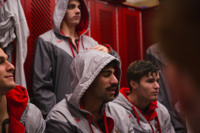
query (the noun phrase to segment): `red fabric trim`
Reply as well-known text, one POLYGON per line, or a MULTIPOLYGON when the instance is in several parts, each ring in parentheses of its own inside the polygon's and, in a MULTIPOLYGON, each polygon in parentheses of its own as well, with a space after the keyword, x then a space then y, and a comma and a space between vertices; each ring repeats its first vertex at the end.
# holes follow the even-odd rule
POLYGON ((103 45, 108 48, 110 54, 111 48, 109 44, 105 44, 107 45, 103 45))
POLYGON ((89 114, 87 114, 87 116, 89 123, 90 128, 92 132, 93 133, 94 133, 93 128, 92 130, 91 122, 89 114))
POLYGON ((62 35, 64 35, 66 34, 61 30, 60 31, 62 35))
POLYGON ((104 117, 104 122, 106 130, 106 133, 112 133, 112 131, 114 127, 114 120, 111 118, 106 116, 105 110, 103 111, 104 117))
POLYGON ((83 39, 83 35, 81 41, 82 39, 82 46, 84 50, 85 48, 84 49, 83 39))
POLYGON ((161 133, 161 129, 159 120, 157 116, 156 115, 156 119, 158 124, 159 133, 161 133))
MULTIPOLYGON (((157 116, 157 111, 156 113, 155 109, 158 108, 157 103, 157 101, 154 101, 150 102, 148 111, 147 111, 145 115, 144 115, 142 111, 136 107, 143 115, 147 120, 148 122, 157 116)), ((120 89, 120 93, 131 103, 134 107, 132 107, 133 110, 137 118, 137 121, 140 121, 138 120, 139 118, 139 117, 137 113, 134 108, 135 106, 128 98, 127 95, 131 93, 130 92, 129 88, 126 88, 124 87, 120 89)))
POLYGON ((140 120, 138 115, 134 107, 132 105, 132 108, 136 116, 137 120, 137 121, 140 127, 140 120))
POLYGON ((149 106, 149 110, 147 111, 145 116, 148 121, 149 121, 156 117, 157 115, 157 111, 156 113, 155 109, 158 108, 157 103, 157 101, 154 101, 150 102, 149 106))
POLYGON ((70 47, 73 57, 74 59, 75 57, 75 55, 73 50, 72 45, 69 39, 70 38, 67 38, 69 43, 70 47))
MULTIPOLYGON (((132 108, 136 116, 137 120, 137 121, 140 127, 140 120, 138 115, 134 107, 136 106, 131 102, 127 96, 127 95, 131 93, 130 92, 129 88, 126 88, 124 87, 120 89, 120 93, 133 105, 132 108)), ((139 110, 139 109, 138 108, 138 110, 139 110)))
POLYGON ((26 108, 28 103, 28 98, 29 100, 28 95, 26 89, 24 87, 17 85, 17 86, 8 92, 6 93, 7 103, 9 111, 10 121, 10 132, 15 133, 15 132, 19 133, 23 132, 23 133, 25 132, 25 128, 24 125, 23 125, 19 122, 23 113, 26 108))
POLYGON ((16 121, 16 117, 15 119, 11 114, 9 120, 10 118, 10 125, 9 130, 10 128, 10 133, 25 133, 25 126, 21 124, 17 119, 16 121))
MULTIPOLYGON (((89 24, 89 15, 88 10, 86 6, 82 6, 81 13, 81 18, 80 23, 76 26, 76 30, 79 35, 82 35, 85 31, 86 33, 87 28, 88 30, 89 24)), ((81 0, 81 5, 85 5, 84 1, 81 0)))
MULTIPOLYGON (((67 38, 70 46, 70 48, 72 52, 74 59, 75 57, 75 55, 73 50, 72 45, 69 39, 70 38, 67 38)), ((79 38, 78 41, 78 47, 75 46, 77 45, 74 45, 78 54, 79 51, 79 44, 80 40, 79 38)), ((65 33, 64 32, 60 30, 61 34, 65 35, 65 33)), ((84 50, 83 40, 82 43, 83 48, 84 50)), ((80 39, 79 33, 78 34, 78 35, 80 39)))
MULTIPOLYGON (((103 110, 103 114, 104 124, 106 132, 107 133, 112 133, 112 131, 114 127, 114 120, 111 118, 106 116, 105 110, 103 110)), ((90 116, 91 115, 87 114, 88 122, 89 120, 89 125, 91 129, 92 132, 94 133, 93 129, 92 129, 90 116)), ((94 122, 97 126, 101 132, 102 132, 101 128, 100 128, 94 119, 92 115, 92 118, 94 122)), ((81 106, 80 104, 80 108, 84 110, 86 110, 81 106)))

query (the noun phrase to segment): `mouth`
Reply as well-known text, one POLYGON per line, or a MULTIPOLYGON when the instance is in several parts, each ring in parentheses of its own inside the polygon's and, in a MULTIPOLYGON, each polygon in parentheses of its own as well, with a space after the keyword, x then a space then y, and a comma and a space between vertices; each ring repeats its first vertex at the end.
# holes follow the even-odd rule
POLYGON ((7 75, 9 76, 5 76, 5 78, 13 78, 13 75, 7 75))
POLYGON ((80 19, 80 16, 75 16, 72 18, 76 19, 80 19))
POLYGON ((105 89, 107 90, 107 91, 112 94, 115 94, 117 88, 112 86, 105 89))
POLYGON ((159 92, 153 92, 154 95, 158 95, 159 92))

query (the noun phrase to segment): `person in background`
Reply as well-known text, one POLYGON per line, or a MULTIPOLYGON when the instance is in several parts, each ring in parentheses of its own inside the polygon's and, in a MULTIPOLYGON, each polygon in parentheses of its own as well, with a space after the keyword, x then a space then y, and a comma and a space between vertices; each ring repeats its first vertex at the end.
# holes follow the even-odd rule
POLYGON ((24 132, 31 133, 43 133, 45 129, 46 124, 39 109, 34 105, 29 102, 29 97, 25 88, 19 85, 16 85, 14 81, 13 70, 14 72, 15 67, 7 61, 8 57, 0 47, 0 125, 1 123, 0 129, 0 133, 26 133, 24 132))
POLYGON ((160 78, 159 83, 158 81, 160 87, 158 97, 158 101, 166 107, 170 115, 171 121, 172 124, 176 133, 186 133, 187 131, 185 123, 180 113, 176 109, 176 107, 178 104, 179 103, 177 97, 172 88, 170 81, 168 77, 168 73, 167 73, 169 66, 169 64, 167 64, 166 57, 164 57, 163 51, 161 51, 159 47, 159 43, 158 43, 151 45, 147 50, 145 56, 145 60, 149 60, 150 61, 159 67, 160 71, 159 76, 160 78))
POLYGON ((64 98, 65 94, 69 94, 73 92, 70 84, 69 68, 72 61, 77 55, 77 54, 86 49, 94 49, 108 53, 118 58, 120 56, 108 45, 100 45, 94 40, 90 37, 83 35, 89 30, 90 22, 90 15, 88 9, 84 0, 58 0, 55 7, 53 15, 53 20, 54 28, 51 30, 39 36, 35 44, 36 45, 35 50, 34 56, 33 71, 33 90, 34 98, 33 102, 41 111, 44 118, 45 118, 53 106, 64 98))
POLYGON ((140 60, 142 61, 136 61, 130 64, 127 70, 126 76, 128 83, 129 88, 121 88, 119 96, 112 102, 116 103, 125 109, 130 119, 135 132, 140 133, 148 133, 153 132, 158 133, 175 133, 174 129, 170 121, 170 116, 167 109, 159 102, 157 100, 158 95, 159 91, 159 86, 158 82, 160 78, 159 75, 159 68, 151 62, 150 61, 146 61, 140 60))
POLYGON ((48 133, 53 133, 57 132, 62 133, 113 133, 134 133, 133 128, 131 124, 127 113, 125 109, 116 104, 110 102, 118 96, 119 92, 119 85, 121 74, 120 63, 118 59, 104 52, 95 50, 86 50, 75 57, 70 66, 71 84, 74 90, 72 94, 66 94, 65 98, 62 101, 55 105, 46 118, 47 124, 45 132, 48 133))
POLYGON ((199 133, 200 131, 199 121, 200 117, 200 84, 199 80, 200 70, 200 62, 199 58, 200 48, 200 41, 199 37, 200 25, 199 26, 200 21, 199 16, 200 11, 199 4, 200 6, 200 1, 198 0, 183 1, 179 0, 165 0, 160 9, 160 15, 158 19, 158 29, 157 36, 160 43, 159 46, 167 58, 170 67, 168 73, 173 87, 177 95, 180 102, 179 110, 185 115, 186 123, 187 127, 192 131, 190 132, 199 133))

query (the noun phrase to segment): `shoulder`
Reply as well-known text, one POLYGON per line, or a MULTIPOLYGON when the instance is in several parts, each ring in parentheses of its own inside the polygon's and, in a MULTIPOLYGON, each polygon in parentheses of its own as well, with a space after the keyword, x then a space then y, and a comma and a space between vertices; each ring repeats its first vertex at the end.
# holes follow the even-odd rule
POLYGON ((97 41, 96 41, 91 37, 85 35, 81 36, 83 37, 83 41, 84 45, 89 46, 89 47, 98 45, 97 41))
POLYGON ((25 124, 26 131, 30 133, 40 133, 44 132, 46 124, 43 118, 41 111, 34 105, 30 103, 29 106, 26 117, 25 124))
POLYGON ((160 120, 161 125, 166 125, 164 124, 170 122, 170 115, 166 107, 159 102, 157 102, 158 109, 157 107, 156 111, 158 116, 159 122, 160 120))
POLYGON ((168 115, 169 113, 167 109, 164 105, 157 101, 157 103, 158 109, 157 107, 156 112, 161 114, 162 115, 168 115))
POLYGON ((67 101, 68 100, 64 99, 63 100, 56 104, 49 113, 46 119, 46 121, 51 120, 49 119, 58 120, 63 122, 67 122, 69 118, 70 119, 72 116, 71 117, 70 113, 68 109, 67 101))
POLYGON ((118 104, 111 102, 109 102, 108 105, 108 111, 111 116, 114 120, 115 124, 115 129, 116 131, 125 133, 126 132, 133 132, 133 127, 131 125, 130 119, 128 114, 126 110, 121 106, 118 104))
POLYGON ((53 35, 51 34, 55 34, 53 30, 50 30, 40 35, 39 38, 43 38, 44 40, 49 39, 51 39, 49 38, 53 35))
POLYGON ((61 35, 56 34, 53 30, 53 29, 50 30, 44 33, 39 36, 36 43, 39 41, 51 42, 52 43, 61 38, 61 35))
POLYGON ((110 102, 108 104, 108 110, 111 116, 118 121, 119 120, 127 120, 128 116, 128 114, 124 107, 123 107, 116 103, 110 102))

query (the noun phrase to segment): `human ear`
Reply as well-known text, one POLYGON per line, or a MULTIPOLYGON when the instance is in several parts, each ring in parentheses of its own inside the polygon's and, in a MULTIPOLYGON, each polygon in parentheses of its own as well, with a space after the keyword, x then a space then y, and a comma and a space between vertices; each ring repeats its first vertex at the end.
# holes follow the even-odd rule
POLYGON ((130 82, 130 87, 131 85, 132 89, 136 90, 138 87, 136 86, 138 86, 137 82, 136 82, 132 80, 130 82))

